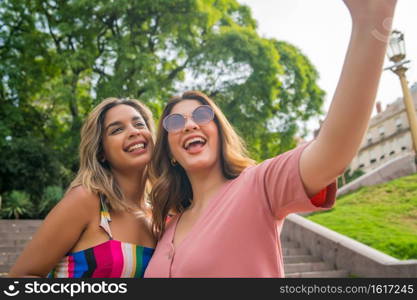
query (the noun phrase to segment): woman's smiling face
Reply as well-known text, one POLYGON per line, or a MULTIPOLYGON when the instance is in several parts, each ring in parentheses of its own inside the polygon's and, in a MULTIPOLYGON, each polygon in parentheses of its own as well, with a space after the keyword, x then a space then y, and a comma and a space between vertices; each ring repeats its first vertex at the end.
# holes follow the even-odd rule
POLYGON ((122 104, 109 109, 105 115, 103 133, 103 140, 102 138, 105 159, 113 169, 123 170, 127 168, 143 168, 150 161, 153 149, 153 143, 151 133, 148 128, 145 121, 140 113, 136 109, 129 105, 122 104))
POLYGON ((176 132, 168 132, 168 143, 172 157, 188 172, 199 171, 204 169, 213 167, 219 160, 219 156, 220 146, 218 128, 214 120, 202 125, 196 124, 191 117, 194 110, 203 105, 198 100, 183 100, 176 104, 172 109, 170 114, 180 114, 185 116, 186 120, 184 128, 176 132))

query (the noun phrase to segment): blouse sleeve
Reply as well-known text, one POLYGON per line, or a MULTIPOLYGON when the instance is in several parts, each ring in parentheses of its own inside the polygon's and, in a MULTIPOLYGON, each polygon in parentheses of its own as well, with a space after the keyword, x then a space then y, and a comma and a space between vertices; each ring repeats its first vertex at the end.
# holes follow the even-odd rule
POLYGON ((267 160, 255 167, 254 169, 258 184, 260 184, 270 209, 275 218, 282 219, 291 213, 307 212, 330 209, 333 205, 335 201, 337 188, 336 180, 325 188, 321 193, 325 195, 325 199, 320 206, 314 205, 306 193, 300 174, 299 163, 302 152, 310 143, 309 142, 275 157, 267 160))

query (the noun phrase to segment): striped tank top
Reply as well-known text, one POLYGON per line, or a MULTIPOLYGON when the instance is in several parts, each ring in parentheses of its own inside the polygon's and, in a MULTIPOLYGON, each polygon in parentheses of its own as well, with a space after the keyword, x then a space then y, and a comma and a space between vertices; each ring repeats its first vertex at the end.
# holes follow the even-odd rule
POLYGON ((111 221, 110 215, 105 200, 100 196, 101 211, 100 209, 101 216, 100 227, 102 227, 109 236, 109 240, 93 247, 80 251, 68 253, 48 275, 48 278, 138 278, 142 277, 150 259, 155 249, 119 241, 113 239, 109 224, 111 221))

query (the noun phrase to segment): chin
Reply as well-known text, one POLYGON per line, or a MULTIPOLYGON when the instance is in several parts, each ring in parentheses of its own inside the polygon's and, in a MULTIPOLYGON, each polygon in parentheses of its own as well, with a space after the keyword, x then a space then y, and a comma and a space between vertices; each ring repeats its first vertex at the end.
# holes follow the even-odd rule
POLYGON ((133 164, 136 167, 140 167, 138 168, 146 166, 149 162, 150 164, 151 158, 149 157, 141 157, 134 161, 133 164))
POLYGON ((191 172, 201 171, 205 169, 208 169, 213 167, 215 163, 208 160, 199 160, 197 161, 196 161, 188 163, 184 169, 191 172))

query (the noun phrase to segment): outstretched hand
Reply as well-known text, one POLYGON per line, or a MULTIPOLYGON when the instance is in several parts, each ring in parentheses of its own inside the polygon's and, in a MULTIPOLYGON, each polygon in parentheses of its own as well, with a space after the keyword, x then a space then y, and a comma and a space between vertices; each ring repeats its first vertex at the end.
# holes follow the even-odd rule
POLYGON ((349 10, 353 20, 356 21, 363 20, 367 19, 368 20, 376 21, 392 16, 394 10, 397 2, 397 0, 343 0, 345 4, 349 10))

